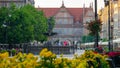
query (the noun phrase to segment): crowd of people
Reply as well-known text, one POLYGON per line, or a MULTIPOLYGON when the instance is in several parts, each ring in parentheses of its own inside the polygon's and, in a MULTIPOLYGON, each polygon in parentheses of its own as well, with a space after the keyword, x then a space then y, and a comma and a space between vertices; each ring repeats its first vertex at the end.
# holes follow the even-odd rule
POLYGON ((54 40, 47 40, 49 41, 45 41, 41 43, 36 41, 31 44, 31 45, 36 46, 43 45, 47 46, 45 45, 50 46, 67 46, 78 45, 80 44, 76 41, 66 40, 58 40, 52 41, 54 40))

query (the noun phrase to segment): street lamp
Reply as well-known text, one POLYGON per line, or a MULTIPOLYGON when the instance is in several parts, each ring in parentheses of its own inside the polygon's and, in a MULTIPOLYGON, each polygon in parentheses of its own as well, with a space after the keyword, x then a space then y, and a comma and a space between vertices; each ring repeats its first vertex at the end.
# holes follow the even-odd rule
POLYGON ((111 26, 110 30, 111 28, 111 51, 115 50, 113 48, 113 32, 114 24, 112 19, 111 23, 110 27, 111 26))
POLYGON ((105 6, 108 6, 108 47, 110 52, 111 50, 111 39, 110 36, 111 32, 110 28, 111 30, 110 23, 110 1, 108 0, 104 0, 105 4, 105 6))
MULTIPOLYGON (((95 21, 99 20, 98 19, 97 12, 97 0, 95 0, 95 21)), ((96 36, 95 43, 95 47, 94 45, 95 48, 98 47, 98 31, 96 31, 95 36, 96 36)))

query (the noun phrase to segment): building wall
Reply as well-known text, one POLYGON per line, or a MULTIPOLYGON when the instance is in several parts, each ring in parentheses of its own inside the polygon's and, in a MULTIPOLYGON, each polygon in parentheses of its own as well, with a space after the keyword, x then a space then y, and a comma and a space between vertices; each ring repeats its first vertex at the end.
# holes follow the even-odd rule
POLYGON ((120 38, 120 0, 118 0, 116 3, 116 5, 114 5, 114 29, 113 36, 114 34, 114 39, 120 38))
POLYGON ((34 0, 0 0, 0 7, 8 7, 12 4, 10 3, 13 3, 18 7, 24 6, 26 4, 30 4, 34 6, 34 0))
POLYGON ((108 39, 108 7, 106 7, 101 10, 101 15, 99 16, 100 20, 101 18, 102 24, 101 37, 103 39, 106 39, 104 38, 108 39))
MULTIPOLYGON (((88 35, 89 34, 89 30, 87 28, 88 23, 91 23, 89 22, 95 20, 95 18, 93 10, 90 10, 84 14, 83 21, 83 27, 84 25, 83 31, 84 35, 88 35)), ((92 8, 91 7, 91 9, 92 9, 92 8)))
MULTIPOLYGON (((113 40, 114 39, 120 38, 120 0, 115 0, 117 1, 111 1, 110 4, 110 22, 112 27, 113 25, 113 29, 111 29, 111 36, 113 36, 113 40), (113 20, 112 21, 112 19, 113 19, 113 20), (114 35, 112 35, 112 34, 113 34, 114 35)), ((103 23, 102 24, 102 36, 100 37, 105 38, 109 39, 108 38, 108 6, 104 7, 106 8, 103 8, 101 15, 101 17, 100 17, 103 23)))
POLYGON ((58 34, 52 38, 55 40, 59 39, 62 40, 72 40, 70 41, 76 40, 80 40, 80 34, 81 30, 79 24, 78 24, 77 28, 76 25, 73 23, 75 23, 74 20, 74 18, 65 7, 63 7, 57 12, 59 13, 56 13, 54 17, 55 19, 55 29, 54 27, 53 32, 57 32, 58 34))
POLYGON ((62 7, 61 7, 59 11, 55 14, 54 19, 55 17, 55 29, 54 27, 53 32, 57 32, 58 34, 52 37, 54 38, 51 39, 56 40, 58 39, 63 40, 67 40, 76 41, 74 40, 79 41, 81 41, 81 39, 83 35, 87 35, 88 34, 88 30, 86 30, 86 29, 83 25, 83 23, 89 22, 90 20, 94 20, 95 18, 94 19, 94 14, 93 10, 89 10, 88 12, 85 12, 85 15, 82 19, 84 20, 80 22, 79 20, 77 21, 76 21, 74 16, 71 15, 67 9, 68 8, 62 7))
POLYGON ((117 38, 120 38, 120 0, 118 0, 118 34, 117 32, 118 36, 117 38))
POLYGON ((118 37, 118 33, 119 29, 118 31, 119 27, 119 26, 118 22, 119 24, 118 20, 118 4, 116 2, 114 5, 114 14, 113 14, 114 26, 113 36, 115 36, 112 38, 116 39, 118 37))

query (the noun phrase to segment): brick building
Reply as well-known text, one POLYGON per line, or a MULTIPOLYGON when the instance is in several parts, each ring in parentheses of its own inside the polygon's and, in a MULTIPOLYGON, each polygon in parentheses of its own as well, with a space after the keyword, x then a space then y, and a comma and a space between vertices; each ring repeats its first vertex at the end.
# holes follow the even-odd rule
POLYGON ((57 32, 57 35, 52 36, 51 39, 54 40, 58 40, 56 39, 63 40, 69 40, 73 41, 74 40, 81 41, 81 37, 84 35, 86 35, 86 27, 85 29, 84 24, 87 24, 85 23, 91 20, 94 20, 94 14, 93 9, 91 4, 90 7, 85 7, 85 6, 82 8, 69 8, 65 7, 64 3, 61 4, 63 5, 59 8, 38 8, 36 9, 41 10, 46 14, 44 15, 48 18, 52 16, 53 18, 54 16, 55 22, 55 26, 53 30, 53 32, 57 32))

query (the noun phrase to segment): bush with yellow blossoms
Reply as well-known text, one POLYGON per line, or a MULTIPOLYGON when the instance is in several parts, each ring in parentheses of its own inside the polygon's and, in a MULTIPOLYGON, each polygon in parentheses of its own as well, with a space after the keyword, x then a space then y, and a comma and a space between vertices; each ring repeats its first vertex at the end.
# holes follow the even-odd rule
POLYGON ((19 53, 16 55, 12 57, 9 57, 9 56, 8 52, 0 53, 0 68, 98 68, 100 63, 96 60, 99 59, 101 63, 101 67, 104 68, 109 68, 109 66, 106 60, 105 59, 107 56, 102 55, 98 54, 96 54, 92 51, 85 51, 85 53, 79 56, 80 55, 75 55, 72 59, 66 58, 64 58, 61 54, 61 57, 56 57, 56 54, 53 53, 46 48, 44 49, 40 52, 39 56, 36 57, 35 55, 31 53, 27 54, 23 53, 19 53))
MULTIPOLYGON (((90 50, 86 50, 85 53, 78 57, 78 59, 81 59, 82 63, 80 63, 80 66, 83 66, 84 65, 86 68, 89 68, 89 63, 90 63, 92 68, 99 68, 100 65, 102 68, 110 68, 108 62, 104 59, 109 57, 106 55, 102 55, 98 53, 94 53, 94 52, 90 50), (83 64, 83 65, 82 65, 82 64, 83 64)), ((82 67, 80 67, 80 68, 81 68, 82 67)))
POLYGON ((55 68, 54 60, 56 59, 56 55, 50 51, 46 48, 42 50, 39 55, 40 55, 40 61, 38 63, 40 64, 39 68, 55 68))

